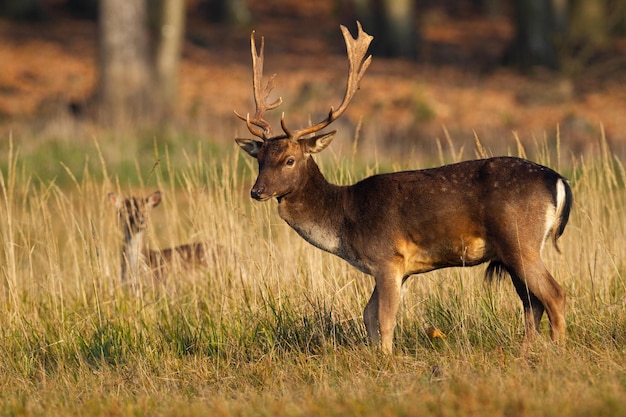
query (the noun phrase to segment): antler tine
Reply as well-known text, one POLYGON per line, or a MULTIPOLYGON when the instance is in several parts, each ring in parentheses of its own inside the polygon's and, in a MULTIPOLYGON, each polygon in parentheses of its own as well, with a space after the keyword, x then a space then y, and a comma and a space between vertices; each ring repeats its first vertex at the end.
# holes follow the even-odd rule
POLYGON ((267 121, 263 119, 263 112, 274 109, 282 103, 282 98, 279 98, 272 103, 267 102, 269 96, 273 88, 276 74, 273 74, 268 81, 264 89, 262 88, 264 53, 264 37, 261 37, 261 43, 260 50, 257 54, 255 39, 255 32, 251 32, 251 49, 253 72, 253 92, 256 109, 254 117, 250 118, 249 114, 245 117, 234 111, 237 117, 246 122, 249 131, 254 135, 264 140, 266 140, 271 137, 272 127, 267 121), (261 128, 261 130, 253 128, 255 126, 261 128))
POLYGON ((285 127, 284 118, 281 122, 282 127, 287 136, 293 140, 297 140, 307 135, 314 133, 323 129, 329 125, 343 114, 347 108, 354 95, 359 88, 359 84, 371 62, 371 55, 366 57, 365 56, 373 37, 362 30, 361 24, 357 20, 357 37, 353 38, 349 31, 345 26, 341 25, 341 29, 346 45, 347 53, 349 61, 349 72, 346 89, 342 103, 335 111, 332 106, 326 119, 315 125, 305 128, 297 130, 292 133, 285 127))

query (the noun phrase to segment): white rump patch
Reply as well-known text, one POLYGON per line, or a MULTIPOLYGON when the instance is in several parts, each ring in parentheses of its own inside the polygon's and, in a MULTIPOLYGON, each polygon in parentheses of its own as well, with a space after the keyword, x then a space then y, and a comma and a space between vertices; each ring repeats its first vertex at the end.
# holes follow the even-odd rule
POLYGON ((564 206, 566 197, 565 186, 562 179, 559 179, 556 184, 556 207, 550 204, 546 210, 544 230, 544 237, 541 249, 543 249, 545 242, 550 236, 554 231, 555 224, 558 220, 560 216, 564 206))
POLYGON ((563 180, 559 179, 557 183, 557 190, 556 188, 557 193, 556 198, 556 212, 559 216, 562 211, 565 203, 566 197, 565 185, 563 180))

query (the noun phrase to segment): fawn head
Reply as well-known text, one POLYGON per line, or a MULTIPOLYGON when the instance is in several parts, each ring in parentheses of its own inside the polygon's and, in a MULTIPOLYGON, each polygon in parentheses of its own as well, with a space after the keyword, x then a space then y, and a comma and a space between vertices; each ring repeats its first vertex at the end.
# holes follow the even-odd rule
POLYGON ((156 191, 145 198, 140 198, 134 197, 124 198, 114 193, 108 193, 108 201, 117 208, 121 225, 127 237, 134 235, 145 230, 147 226, 147 219, 150 209, 159 205, 162 199, 160 191, 156 191))

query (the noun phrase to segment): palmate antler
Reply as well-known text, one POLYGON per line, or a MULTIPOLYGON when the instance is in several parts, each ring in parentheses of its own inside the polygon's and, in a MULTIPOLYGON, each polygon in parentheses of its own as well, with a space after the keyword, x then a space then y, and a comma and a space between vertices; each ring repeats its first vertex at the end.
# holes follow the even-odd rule
POLYGON ((251 49, 253 69, 253 91, 256 108, 256 112, 252 120, 249 114, 245 117, 235 111, 236 116, 246 122, 249 130, 252 134, 264 140, 270 139, 272 132, 271 126, 267 121, 262 118, 264 112, 278 107, 282 102, 282 98, 279 97, 275 102, 271 103, 266 102, 273 88, 276 74, 272 75, 266 85, 265 90, 262 87, 264 52, 264 38, 261 36, 261 46, 260 51, 257 55, 257 51, 254 37, 255 33, 254 30, 251 35, 251 49), (263 130, 257 130, 254 126, 260 127, 263 130))
POLYGON ((360 81, 371 62, 371 55, 365 58, 369 45, 372 41, 373 37, 364 32, 360 23, 357 20, 357 26, 358 30, 356 39, 353 39, 348 29, 342 25, 341 28, 346 45, 349 62, 349 72, 346 90, 343 100, 336 111, 332 106, 326 119, 315 125, 290 132, 287 128, 284 121, 284 116, 281 120, 282 127, 286 135, 293 140, 297 140, 302 137, 319 131, 325 128, 342 115, 345 111, 354 95, 359 88, 360 81))
MULTIPOLYGON (((371 55, 366 57, 367 50, 373 38, 363 31, 361 24, 357 20, 357 37, 353 38, 348 29, 342 25, 341 29, 346 45, 349 62, 349 72, 346 89, 343 100, 336 111, 332 106, 327 118, 315 125, 293 131, 287 128, 283 113, 281 120, 281 126, 285 134, 277 137, 290 139, 294 141, 324 129, 344 113, 354 95, 359 88, 359 84, 364 74, 371 62, 371 55)), ((273 87, 274 75, 269 80, 264 90, 262 90, 263 52, 264 42, 262 37, 260 53, 257 55, 253 32, 251 36, 251 45, 253 64, 253 86, 256 111, 254 118, 250 119, 249 114, 245 117, 235 112, 238 117, 246 122, 249 130, 252 134, 265 140, 273 139, 271 135, 271 125, 261 117, 266 110, 271 110, 279 106, 282 102, 282 97, 270 104, 266 102, 273 87), (262 131, 254 127, 261 127, 262 131)))

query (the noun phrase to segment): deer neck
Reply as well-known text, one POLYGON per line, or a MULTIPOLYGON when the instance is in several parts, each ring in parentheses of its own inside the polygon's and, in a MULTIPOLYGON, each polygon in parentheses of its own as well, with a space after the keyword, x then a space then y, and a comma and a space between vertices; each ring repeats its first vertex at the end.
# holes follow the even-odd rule
POLYGON ((128 231, 125 232, 124 245, 122 251, 122 281, 126 281, 130 277, 136 277, 149 259, 148 252, 145 242, 145 231, 141 231, 136 233, 131 233, 128 231))
POLYGON ((341 250, 341 242, 339 230, 342 223, 343 213, 342 207, 343 201, 343 187, 332 184, 327 181, 312 158, 310 158, 307 163, 303 182, 300 188, 280 198, 278 208, 280 216, 304 239, 315 246, 331 253, 340 254, 341 250))

